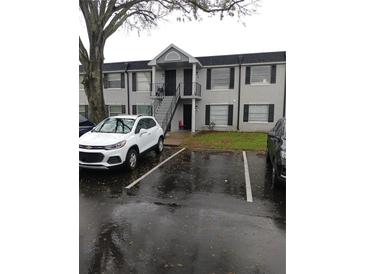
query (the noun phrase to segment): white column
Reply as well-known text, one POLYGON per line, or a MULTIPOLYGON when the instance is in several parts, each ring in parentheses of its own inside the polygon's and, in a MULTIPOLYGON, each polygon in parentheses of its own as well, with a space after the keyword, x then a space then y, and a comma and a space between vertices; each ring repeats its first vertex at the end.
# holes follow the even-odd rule
POLYGON ((192 75, 192 95, 195 96, 196 88, 196 63, 193 64, 192 75))
POLYGON ((152 66, 152 95, 155 96, 156 94, 155 86, 157 85, 155 85, 156 81, 156 66, 152 66))
MULTIPOLYGON (((195 96, 196 92, 196 63, 193 64, 192 75, 192 95, 195 96)), ((195 100, 196 100, 193 96, 192 103, 192 117, 191 128, 191 132, 194 133, 195 131, 195 102, 196 104, 195 100)))

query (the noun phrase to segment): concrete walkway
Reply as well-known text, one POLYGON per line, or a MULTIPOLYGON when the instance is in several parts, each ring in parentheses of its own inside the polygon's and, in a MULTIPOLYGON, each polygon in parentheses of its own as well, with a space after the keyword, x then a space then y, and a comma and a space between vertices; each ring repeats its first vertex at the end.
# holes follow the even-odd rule
POLYGON ((190 132, 192 131, 183 130, 182 131, 174 132, 168 132, 165 137, 164 144, 168 146, 180 146, 186 138, 190 137, 192 133, 190 132))

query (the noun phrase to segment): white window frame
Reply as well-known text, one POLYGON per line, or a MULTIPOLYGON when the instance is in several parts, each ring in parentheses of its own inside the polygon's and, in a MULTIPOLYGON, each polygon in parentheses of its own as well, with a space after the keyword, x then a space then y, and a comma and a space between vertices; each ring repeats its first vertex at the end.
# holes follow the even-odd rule
MULTIPOLYGON (((136 92, 146 93, 150 93, 150 86, 152 81, 152 77, 151 72, 152 71, 140 71, 136 72, 136 92), (139 86, 138 75, 144 73, 142 74, 146 74, 149 76, 146 78, 151 78, 151 79, 147 79, 149 80, 147 84, 148 84, 148 88, 147 90, 145 89, 140 89, 139 86)), ((146 83, 146 81, 141 82, 144 83, 146 83)))
POLYGON ((84 117, 88 118, 87 115, 86 106, 88 105, 79 105, 79 114, 83 115, 84 117), (84 107, 84 111, 82 112, 80 112, 80 107, 84 107))
MULTIPOLYGON (((120 71, 119 73, 117 72, 107 72, 109 73, 105 73, 107 84, 108 82, 108 86, 109 86, 109 82, 112 82, 110 81, 109 80, 109 76, 110 74, 119 75, 119 87, 107 87, 106 89, 110 90, 117 89, 122 89, 121 87, 122 77, 120 71)), ((116 81, 118 80, 114 80, 112 81, 116 81)))
MULTIPOLYGON (((108 116, 112 116, 123 115, 122 110, 122 105, 108 105, 108 116), (111 115, 112 113, 111 109, 113 108, 111 107, 120 107, 120 112, 114 115, 111 115)), ((115 113, 117 112, 112 112, 115 113)))
POLYGON ((249 123, 253 123, 257 124, 257 123, 261 124, 265 124, 269 123, 269 105, 271 104, 267 103, 249 103, 248 120, 247 122, 249 123), (250 120, 250 108, 252 105, 255 106, 267 106, 267 112, 268 110, 267 117, 267 121, 254 121, 250 120))
POLYGON ((230 88, 230 71, 231 67, 226 67, 226 66, 224 67, 217 67, 211 68, 211 87, 210 91, 230 91, 229 86, 230 88), (218 70, 219 69, 224 69, 228 70, 228 82, 226 87, 218 88, 214 87, 213 84, 213 72, 214 70, 218 70))
POLYGON ((251 66, 250 79, 250 85, 256 86, 255 85, 261 86, 259 85, 271 85, 271 74, 272 66, 270 65, 257 65, 255 66, 251 66), (253 81, 253 77, 254 73, 253 75, 254 68, 258 68, 259 67, 268 67, 269 69, 269 75, 268 80, 270 81, 266 82, 253 82, 252 79, 253 81))
POLYGON ((82 78, 83 79, 85 75, 83 74, 79 74, 79 90, 84 90, 84 85, 80 82, 82 82, 81 79, 82 78))
POLYGON ((138 114, 145 115, 149 115, 153 116, 153 106, 150 104, 138 104, 137 102, 136 107, 136 113, 137 111, 136 115, 140 115, 138 114), (147 106, 151 108, 151 114, 139 113, 138 108, 141 107, 145 107, 147 106))
POLYGON ((229 127, 228 123, 229 109, 229 105, 231 104, 227 103, 222 103, 220 104, 210 104, 210 122, 214 122, 214 123, 216 122, 212 121, 212 107, 217 106, 226 106, 227 108, 227 112, 226 123, 225 125, 219 124, 215 124, 215 127, 220 127, 222 128, 229 127))

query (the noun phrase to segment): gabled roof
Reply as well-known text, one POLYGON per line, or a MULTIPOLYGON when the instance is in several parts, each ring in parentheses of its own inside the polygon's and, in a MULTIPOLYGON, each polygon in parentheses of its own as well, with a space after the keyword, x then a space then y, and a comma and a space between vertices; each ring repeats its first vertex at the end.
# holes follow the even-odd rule
POLYGON ((160 57, 164 54, 171 49, 174 49, 179 52, 183 54, 188 57, 189 61, 189 63, 196 63, 200 65, 201 66, 200 62, 194 57, 184 51, 173 44, 171 44, 166 48, 154 58, 147 64, 150 66, 156 65, 156 62, 159 57, 160 57))
MULTIPOLYGON (((202 66, 229 65, 240 64, 238 63, 245 64, 265 63, 276 62, 286 62, 286 51, 279 51, 277 52, 268 52, 258 53, 242 54, 224 55, 212 56, 194 57, 202 66)), ((133 70, 138 70, 151 69, 149 64, 153 61, 145 60, 142 61, 119 62, 111 63, 107 63, 103 64, 103 71, 108 72, 116 71, 133 70)), ((79 70, 81 73, 84 72, 82 65, 80 65, 79 70)), ((170 49, 170 46, 166 49, 166 50, 170 49)), ((186 55, 182 50, 181 52, 186 55)), ((156 59, 160 56, 158 56, 154 59, 156 59)), ((163 51, 160 55, 164 53, 163 51)))

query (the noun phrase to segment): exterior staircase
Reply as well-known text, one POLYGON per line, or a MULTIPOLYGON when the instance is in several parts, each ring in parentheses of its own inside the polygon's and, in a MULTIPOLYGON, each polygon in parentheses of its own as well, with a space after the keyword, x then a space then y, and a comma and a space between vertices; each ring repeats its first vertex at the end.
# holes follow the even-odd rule
POLYGON ((164 131, 165 134, 170 124, 176 109, 177 104, 180 98, 180 84, 179 84, 176 90, 176 92, 175 96, 163 96, 154 99, 154 112, 153 114, 157 121, 164 131))

